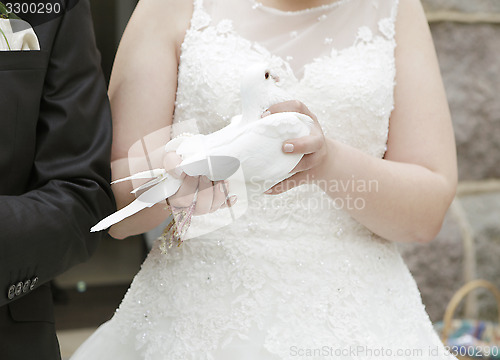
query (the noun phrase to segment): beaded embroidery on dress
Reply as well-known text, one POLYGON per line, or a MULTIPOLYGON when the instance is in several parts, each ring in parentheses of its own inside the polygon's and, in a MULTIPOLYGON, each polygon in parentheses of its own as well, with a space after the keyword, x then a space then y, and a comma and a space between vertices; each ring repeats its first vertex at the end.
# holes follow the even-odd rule
MULTIPOLYGON (((85 342, 72 359, 176 360, 191 359, 239 360, 310 359, 336 358, 341 359, 449 359, 428 318, 415 283, 394 244, 375 235, 344 212, 317 187, 303 185, 278 196, 250 195, 246 213, 230 225, 200 237, 191 239, 164 256, 156 244, 134 280, 116 314, 85 342)), ((395 24, 398 0, 339 0, 332 4, 297 12, 287 12, 267 7, 252 0, 194 0, 194 12, 181 49, 174 123, 180 125, 194 118, 201 133, 213 132, 226 125, 232 116, 240 113, 239 80, 245 68, 257 61, 266 61, 280 68, 282 86, 317 115, 326 135, 347 143, 373 156, 382 157, 386 149, 389 119, 394 105, 395 51, 395 24)))

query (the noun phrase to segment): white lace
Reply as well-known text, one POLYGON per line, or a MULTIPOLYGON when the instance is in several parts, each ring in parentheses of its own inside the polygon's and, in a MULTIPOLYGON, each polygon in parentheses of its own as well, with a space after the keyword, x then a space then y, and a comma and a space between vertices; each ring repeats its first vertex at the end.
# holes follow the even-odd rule
MULTIPOLYGON (((312 359, 326 358, 317 354, 306 357, 294 356, 294 350, 328 347, 339 349, 361 346, 371 349, 425 349, 422 359, 429 358, 427 347, 440 346, 421 301, 417 287, 394 244, 376 236, 345 213, 335 208, 335 203, 315 186, 301 186, 278 196, 251 196, 247 213, 231 225, 201 238, 190 239, 164 257, 155 245, 107 329, 118 333, 124 344, 135 344, 130 359, 312 359)), ((339 49, 328 43, 328 53, 317 56, 303 67, 303 76, 298 80, 290 63, 260 44, 241 35, 230 18, 214 19, 209 7, 200 0, 195 0, 194 13, 182 47, 174 122, 178 124, 196 118, 201 132, 208 133, 225 126, 231 117, 241 112, 239 100, 239 79, 244 69, 253 62, 265 60, 282 67, 282 86, 316 113, 326 134, 376 157, 382 157, 386 149, 389 118, 392 110, 395 72, 395 19, 398 0, 352 0, 321 9, 332 20, 336 15, 328 12, 352 5, 373 17, 366 22, 377 26, 360 26, 352 37, 352 44, 339 49), (381 2, 388 11, 377 11, 381 2)), ((339 359, 364 358, 343 352, 339 359)), ((230 0, 235 3, 253 6, 250 0, 230 0)), ((390 359, 414 359, 418 357, 400 355, 390 359)))

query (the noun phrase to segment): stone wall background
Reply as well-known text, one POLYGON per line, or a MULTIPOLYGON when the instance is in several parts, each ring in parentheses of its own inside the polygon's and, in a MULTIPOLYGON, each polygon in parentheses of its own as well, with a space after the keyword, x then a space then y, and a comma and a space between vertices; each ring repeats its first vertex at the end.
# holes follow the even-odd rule
MULTIPOLYGON (((448 214, 442 229, 437 238, 428 245, 408 244, 401 245, 401 251, 420 288, 423 301, 433 322, 442 320, 445 308, 452 296, 465 282, 474 278, 485 278, 500 287, 500 58, 500 0, 422 0, 431 27, 452 114, 457 144, 459 175, 459 188, 455 202, 448 214), (463 240, 468 234, 469 242, 463 240)), ((475 307, 475 295, 470 296, 467 314, 463 314, 464 306, 460 307, 457 316, 479 317, 495 320, 497 312, 494 297, 485 291, 478 291, 478 299, 475 307)))

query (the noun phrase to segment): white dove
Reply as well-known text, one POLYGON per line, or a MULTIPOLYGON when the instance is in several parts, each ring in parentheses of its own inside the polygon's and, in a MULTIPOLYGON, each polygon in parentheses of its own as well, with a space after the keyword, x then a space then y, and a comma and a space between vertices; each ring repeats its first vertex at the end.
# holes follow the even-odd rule
MULTIPOLYGON (((292 175, 291 171, 302 158, 302 154, 286 154, 281 150, 284 141, 309 135, 313 121, 309 116, 294 112, 277 113, 261 118, 261 114, 271 105, 292 99, 279 85, 279 76, 265 64, 258 64, 251 67, 242 78, 241 91, 242 114, 233 117, 229 125, 218 131, 205 135, 181 136, 168 142, 165 147, 165 152, 174 151, 184 160, 177 166, 189 176, 206 176, 213 181, 225 180, 235 173, 241 164, 246 182, 260 183, 265 184, 265 190, 292 175)), ((164 169, 156 169, 136 174, 113 183, 136 179, 156 178, 151 181, 133 190, 133 193, 149 188, 130 204, 101 221, 90 230, 93 232, 103 230, 120 221, 175 194, 183 182, 172 176, 164 169)))

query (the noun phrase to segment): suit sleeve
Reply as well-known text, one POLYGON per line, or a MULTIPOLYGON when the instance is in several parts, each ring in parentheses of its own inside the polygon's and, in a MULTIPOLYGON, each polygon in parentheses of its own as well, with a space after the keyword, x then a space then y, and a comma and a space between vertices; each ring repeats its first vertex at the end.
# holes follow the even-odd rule
POLYGON ((115 210, 115 204, 109 183, 110 175, 111 118, 106 88, 100 66, 100 56, 96 47, 88 0, 82 0, 58 21, 45 80, 36 132, 36 150, 30 182, 30 190, 19 196, 0 196, 0 306, 17 299, 75 265, 88 259, 105 233, 90 233, 90 227, 115 210), (13 285, 21 284, 23 289, 18 288, 14 297, 8 295, 13 285))

